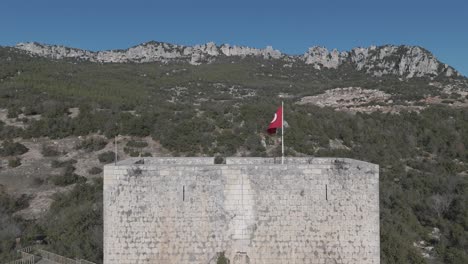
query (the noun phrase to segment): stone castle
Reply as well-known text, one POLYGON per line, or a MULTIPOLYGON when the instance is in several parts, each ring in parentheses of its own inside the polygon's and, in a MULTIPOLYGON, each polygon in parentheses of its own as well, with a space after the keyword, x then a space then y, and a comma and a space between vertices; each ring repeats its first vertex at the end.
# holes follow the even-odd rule
POLYGON ((280 164, 273 158, 226 158, 223 164, 215 164, 215 158, 134 158, 104 166, 104 264, 130 264, 143 263, 186 264, 193 263, 213 264, 226 260, 232 264, 273 264, 295 263, 300 264, 351 263, 355 264, 380 263, 379 218, 379 169, 377 165, 351 159, 329 158, 285 158, 285 164, 280 164))

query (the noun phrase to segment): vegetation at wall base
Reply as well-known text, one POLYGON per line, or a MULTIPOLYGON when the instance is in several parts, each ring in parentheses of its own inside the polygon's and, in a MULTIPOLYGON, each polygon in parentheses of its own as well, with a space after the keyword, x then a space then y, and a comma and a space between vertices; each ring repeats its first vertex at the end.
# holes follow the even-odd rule
POLYGON ((219 253, 218 252, 218 256, 217 259, 216 264, 228 264, 230 263, 229 258, 228 260, 225 256, 225 253, 223 252, 219 253))
POLYGON ((108 152, 104 152, 98 155, 98 158, 100 162, 105 164, 110 163, 115 161, 115 153, 111 151, 106 151, 108 152))
POLYGON ((82 149, 86 151, 87 152, 98 151, 104 148, 107 144, 107 140, 101 137, 90 137, 80 142, 76 147, 76 149, 82 149))
POLYGON ((88 173, 92 175, 96 175, 102 173, 103 169, 98 167, 92 167, 92 168, 88 170, 88 173))

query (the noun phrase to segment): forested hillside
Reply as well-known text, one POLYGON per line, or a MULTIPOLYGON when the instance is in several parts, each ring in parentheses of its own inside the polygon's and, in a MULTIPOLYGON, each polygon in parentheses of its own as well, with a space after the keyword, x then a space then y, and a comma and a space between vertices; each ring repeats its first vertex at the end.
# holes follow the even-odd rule
POLYGON ((221 57, 211 63, 194 65, 183 62, 159 63, 98 63, 68 59, 54 60, 29 55, 14 48, 2 47, 0 51, 0 156, 0 259, 14 258, 15 239, 19 237, 23 246, 31 243, 39 237, 44 237, 48 248, 60 254, 102 262, 102 164, 113 162, 113 140, 117 136, 122 156, 178 156, 278 156, 280 149, 278 136, 266 134, 266 128, 276 108, 284 101, 287 126, 284 136, 287 156, 324 156, 348 157, 380 164, 381 244, 382 263, 468 263, 468 83, 467 78, 439 76, 404 78, 393 75, 376 76, 346 65, 331 69, 318 69, 303 63, 286 64, 282 61, 254 57, 221 57), (348 102, 371 110, 363 112, 344 107, 337 109, 300 102, 303 97, 322 94, 328 89, 352 87, 384 92, 390 96, 378 101, 361 102, 352 98, 348 102), (25 218, 24 211, 33 209, 44 194, 51 198, 45 210, 25 218), (28 181, 27 186, 17 186, 22 176, 28 181), (32 170, 37 162, 42 170, 32 170))

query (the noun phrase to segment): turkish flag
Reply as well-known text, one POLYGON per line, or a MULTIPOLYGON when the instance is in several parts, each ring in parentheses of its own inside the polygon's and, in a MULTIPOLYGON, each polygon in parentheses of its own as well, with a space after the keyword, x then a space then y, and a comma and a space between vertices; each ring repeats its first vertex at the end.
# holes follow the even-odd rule
POLYGON ((283 111, 282 106, 280 106, 274 115, 273 119, 269 125, 267 131, 269 134, 273 134, 276 133, 277 129, 282 127, 283 113, 283 111))

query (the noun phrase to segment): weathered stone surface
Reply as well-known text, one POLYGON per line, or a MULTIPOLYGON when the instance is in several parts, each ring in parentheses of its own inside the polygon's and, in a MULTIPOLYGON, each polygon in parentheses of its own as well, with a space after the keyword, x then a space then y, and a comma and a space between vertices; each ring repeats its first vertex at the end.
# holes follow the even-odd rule
POLYGON ((379 248, 379 198, 378 165, 349 159, 323 158, 287 158, 284 165, 278 164, 279 159, 263 158, 227 158, 226 164, 214 165, 211 158, 149 158, 128 160, 104 167, 104 264, 162 263, 166 264, 201 263, 215 263, 219 253, 223 251, 231 263, 360 263, 380 263, 379 248))

